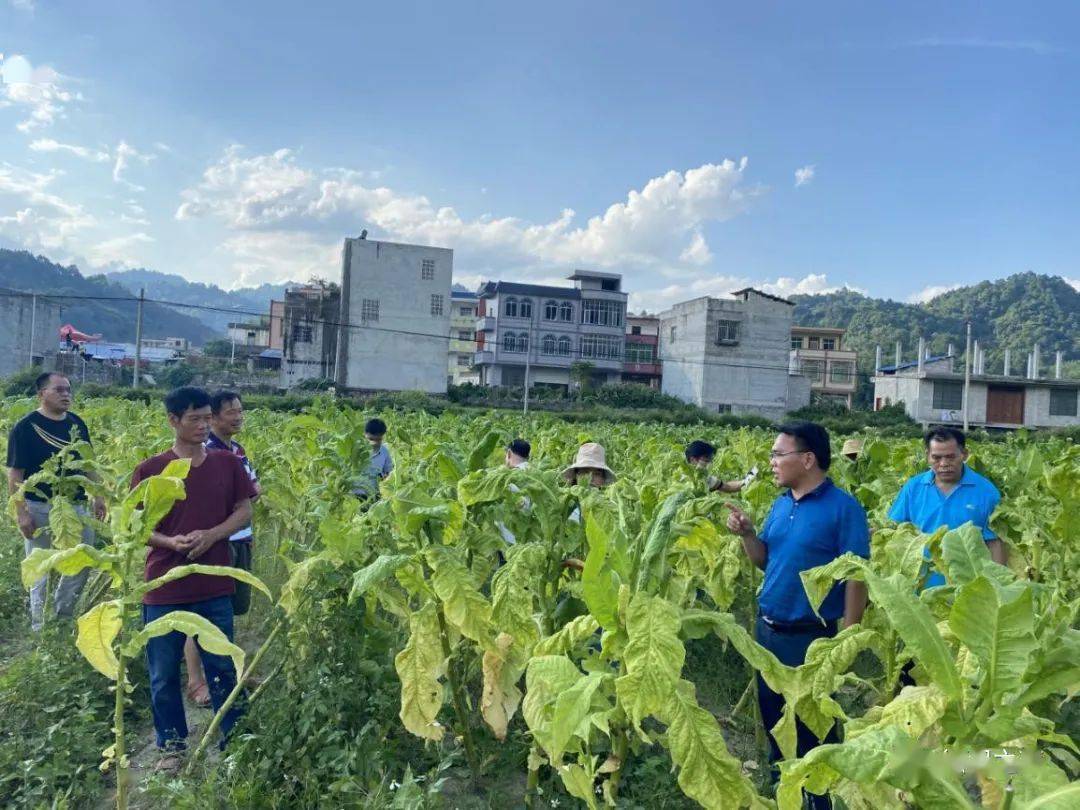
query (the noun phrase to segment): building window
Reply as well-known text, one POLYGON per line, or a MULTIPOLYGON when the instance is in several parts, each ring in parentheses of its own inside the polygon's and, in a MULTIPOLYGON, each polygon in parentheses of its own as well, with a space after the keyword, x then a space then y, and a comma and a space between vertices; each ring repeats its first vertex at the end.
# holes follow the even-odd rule
POLYGON ((462 306, 459 310, 459 315, 467 317, 475 315, 475 308, 470 306, 462 306))
POLYGON ((730 414, 732 411, 732 405, 727 403, 719 403, 717 406, 717 412, 723 414, 730 414))
POLYGON ((572 305, 568 302, 562 302, 559 306, 559 320, 565 322, 572 322, 573 318, 573 310, 572 305))
POLYGON ((504 306, 504 317, 518 317, 518 300, 514 297, 509 297, 505 299, 504 306))
POLYGON ((673 344, 676 342, 676 338, 677 330, 675 326, 670 326, 670 338, 669 342, 673 344))
POLYGON ((432 294, 430 297, 430 314, 434 316, 443 316, 443 296, 440 294, 432 294))
POLYGON ((558 313, 558 305, 556 301, 552 300, 547 300, 544 305, 544 319, 548 321, 553 321, 557 319, 558 313))
POLYGON ((963 401, 963 384, 959 382, 937 380, 933 382, 932 408, 936 410, 961 410, 963 401))
POLYGON ((475 341, 475 333, 470 330, 458 330, 458 339, 464 341, 475 341))
POLYGON ((654 348, 651 344, 642 344, 626 343, 625 358, 627 363, 653 363, 655 359, 654 348))
POLYGON ((517 341, 517 352, 522 353, 526 353, 528 350, 528 334, 523 332, 518 334, 517 341))
POLYGON ((739 322, 731 320, 720 320, 717 325, 717 343, 722 344, 738 343, 739 322))
POLYGON ((623 308, 621 302, 601 300, 583 300, 582 305, 582 315, 581 322, 585 324, 618 327, 623 325, 623 308))
POLYGON ((1078 389, 1060 388, 1062 389, 1054 388, 1050 390, 1049 415, 1054 416, 1077 416, 1078 410, 1078 389))
POLYGON ((851 382, 853 377, 853 371, 852 364, 847 362, 835 362, 830 365, 829 372, 829 376, 830 382, 846 384, 851 382))
POLYGON ((311 343, 313 338, 313 328, 309 325, 298 323, 292 324, 292 341, 295 343, 311 343))
POLYGON ((545 355, 553 355, 556 353, 557 343, 556 338, 552 335, 545 335, 542 339, 541 353, 545 355))
POLYGON ((802 336, 791 336, 791 350, 798 350, 803 348, 803 340, 802 336))
POLYGON ((471 365, 472 361, 470 357, 466 355, 457 355, 457 367, 468 367, 471 365))
POLYGON ((826 351, 832 351, 836 349, 836 342, 835 338, 822 338, 822 349, 826 351))
POLYGON ((812 336, 808 338, 808 348, 812 350, 816 350, 820 349, 820 337, 816 336, 812 336))
POLYGON ((804 360, 802 363, 802 373, 810 379, 812 383, 820 383, 824 381, 824 362, 820 360, 804 360))
POLYGON ((641 330, 641 326, 631 326, 631 334, 636 336, 642 334, 641 330))
POLYGON ((379 322, 379 299, 363 299, 361 309, 361 318, 362 322, 379 322))
POLYGON ((568 336, 561 336, 558 340, 558 354, 565 357, 571 355, 572 341, 568 336))
POLYGON ((618 359, 621 355, 622 340, 618 337, 603 335, 586 335, 581 338, 581 357, 588 359, 618 359))
POLYGON ((421 263, 421 276, 422 280, 433 280, 435 272, 435 261, 432 259, 423 259, 421 263))
MULTIPOLYGON (((518 334, 511 332, 509 332, 504 335, 503 344, 503 351, 509 353, 516 353, 519 351, 518 346, 518 334)), ((524 339, 525 335, 521 335, 522 339, 524 339)), ((524 351, 523 347, 520 351, 524 351)))
POLYGON ((530 299, 523 299, 520 300, 519 309, 519 317, 524 318, 531 319, 532 315, 532 303, 530 299))

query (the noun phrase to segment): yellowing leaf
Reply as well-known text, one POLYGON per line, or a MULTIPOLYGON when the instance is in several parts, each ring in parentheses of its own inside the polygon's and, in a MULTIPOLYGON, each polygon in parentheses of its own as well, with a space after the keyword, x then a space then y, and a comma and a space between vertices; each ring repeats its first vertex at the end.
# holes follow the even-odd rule
POLYGON ((627 609, 626 626, 629 639, 623 657, 627 673, 615 682, 620 703, 635 726, 639 726, 645 717, 660 712, 670 699, 680 677, 685 658, 685 649, 678 635, 680 627, 680 614, 676 607, 663 599, 638 592, 633 596, 627 609))
POLYGON ((481 699, 481 714, 498 740, 505 740, 509 722, 520 704, 522 695, 516 684, 522 673, 524 668, 514 667, 507 659, 515 639, 507 633, 501 633, 496 639, 495 648, 484 652, 482 660, 483 684, 481 699))
POLYGON ((443 688, 441 680, 446 670, 446 661, 443 652, 439 623, 435 605, 430 603, 412 615, 410 622, 410 636, 406 647, 395 657, 395 665, 401 684, 401 705, 399 716, 408 731, 421 738, 436 741, 443 739, 445 729, 436 719, 443 702, 443 688))
POLYGON ((152 638, 162 636, 175 631, 196 639, 200 647, 213 654, 231 657, 238 677, 243 673, 245 654, 241 648, 229 640, 222 630, 204 617, 189 611, 177 610, 164 615, 147 624, 122 647, 126 655, 134 655, 152 638))
POLYGON ((94 668, 110 679, 117 680, 119 676, 119 663, 112 645, 122 628, 121 604, 118 599, 97 604, 77 619, 76 646, 94 668))
POLYGON ((52 537, 52 548, 65 549, 73 548, 81 542, 83 530, 83 523, 73 504, 65 498, 57 497, 52 500, 49 515, 49 530, 52 537))

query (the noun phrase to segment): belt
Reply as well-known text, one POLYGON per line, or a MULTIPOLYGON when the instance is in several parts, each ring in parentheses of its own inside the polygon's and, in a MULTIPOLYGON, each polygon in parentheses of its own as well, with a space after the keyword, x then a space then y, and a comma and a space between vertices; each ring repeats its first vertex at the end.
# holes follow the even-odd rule
POLYGON ((781 621, 772 619, 762 614, 761 616, 762 621, 771 629, 779 633, 803 633, 817 631, 835 631, 837 620, 825 622, 813 620, 789 622, 781 621))

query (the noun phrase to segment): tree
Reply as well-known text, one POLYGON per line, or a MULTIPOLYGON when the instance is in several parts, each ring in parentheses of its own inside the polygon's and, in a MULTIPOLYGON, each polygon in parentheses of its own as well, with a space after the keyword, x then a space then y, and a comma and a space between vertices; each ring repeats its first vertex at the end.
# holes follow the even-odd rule
POLYGON ((230 357, 232 350, 232 345, 229 340, 221 339, 216 339, 207 342, 203 348, 204 355, 212 357, 230 357))
POLYGON ((569 375, 572 382, 576 384, 579 392, 579 395, 591 389, 593 384, 593 372, 595 367, 593 363, 586 361, 575 361, 570 365, 569 375))

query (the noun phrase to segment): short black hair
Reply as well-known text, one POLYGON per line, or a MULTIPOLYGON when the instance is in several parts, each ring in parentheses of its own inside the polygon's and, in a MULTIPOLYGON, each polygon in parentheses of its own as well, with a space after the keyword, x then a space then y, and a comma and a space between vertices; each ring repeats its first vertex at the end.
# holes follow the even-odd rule
POLYGON ((387 430, 387 426, 383 420, 376 418, 371 418, 365 423, 364 430, 365 433, 375 436, 382 436, 386 434, 387 430))
POLYGON ((164 397, 164 403, 167 413, 181 418, 189 409, 193 410, 203 408, 211 405, 211 398, 208 392, 202 388, 190 386, 185 386, 174 389, 164 397))
POLYGON ((219 415, 224 405, 224 404, 235 400, 242 402, 241 396, 236 392, 229 390, 219 390, 210 396, 210 403, 213 415, 219 415))
POLYGON ((714 458, 717 449, 709 443, 702 440, 694 440, 687 445, 685 449, 685 456, 687 461, 696 458, 703 458, 710 461, 714 458))
POLYGON ((64 374, 54 371, 49 371, 39 374, 35 379, 35 391, 38 393, 42 392, 46 387, 47 389, 51 377, 56 376, 67 379, 64 374))
POLYGON ((829 469, 831 462, 831 451, 829 435, 826 429, 818 423, 804 421, 782 424, 777 429, 779 433, 793 437, 796 441, 799 450, 803 452, 813 452, 819 467, 825 472, 829 469))
POLYGON ((520 438, 516 438, 508 444, 507 448, 509 451, 522 458, 528 460, 531 450, 531 446, 529 442, 520 438))
POLYGON ((938 426, 928 430, 924 436, 924 445, 928 449, 932 441, 947 442, 955 440, 958 446, 962 450, 966 448, 966 437, 963 431, 958 428, 947 426, 938 426))

